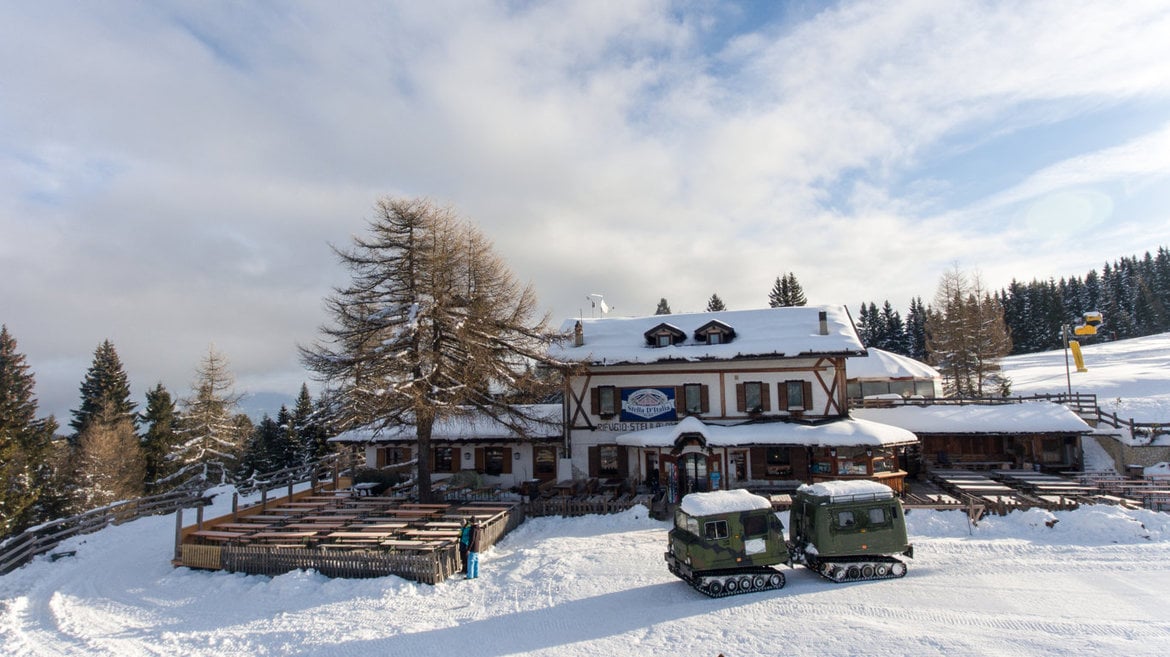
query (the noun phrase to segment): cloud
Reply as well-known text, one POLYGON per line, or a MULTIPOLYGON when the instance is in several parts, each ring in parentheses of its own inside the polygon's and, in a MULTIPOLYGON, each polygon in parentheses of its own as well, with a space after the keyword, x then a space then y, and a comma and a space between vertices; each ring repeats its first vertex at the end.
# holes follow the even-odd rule
MULTIPOLYGON (((1160 3, 937 3, 911 0, 893 3, 836 3, 813 11, 649 1, 617 3, 367 3, 338 8, 320 4, 10 5, 0 8, 0 192, 0 309, 38 375, 43 408, 69 408, 96 344, 109 337, 120 351, 137 392, 161 381, 181 394, 211 341, 230 358, 242 387, 305 379, 294 352, 324 320, 321 298, 345 276, 328 249, 362 231, 379 194, 429 196, 474 219, 557 319, 578 314, 587 293, 602 292, 617 314, 649 313, 664 295, 676 310, 700 310, 715 291, 732 307, 762 306, 777 274, 795 271, 813 301, 850 303, 930 297, 939 274, 954 263, 983 269, 986 282, 1069 266, 1078 274, 1101 260, 1156 246, 1136 225, 1165 227, 1150 187, 1126 188, 1135 181, 1160 181, 1167 171, 1165 130, 1082 146, 1077 132, 1139 104, 1168 124, 1170 12, 1160 3), (1111 208, 1108 255, 1021 240, 1030 207, 1033 229, 1061 202, 1111 208), (953 191, 964 182, 931 164, 946 159, 958 172, 974 150, 994 160, 1001 181, 958 204, 953 191), (1018 136, 1041 127, 1058 132, 1069 146, 1062 153, 1018 158, 1018 136)), ((1084 227, 1107 225, 1092 212, 1084 227)))

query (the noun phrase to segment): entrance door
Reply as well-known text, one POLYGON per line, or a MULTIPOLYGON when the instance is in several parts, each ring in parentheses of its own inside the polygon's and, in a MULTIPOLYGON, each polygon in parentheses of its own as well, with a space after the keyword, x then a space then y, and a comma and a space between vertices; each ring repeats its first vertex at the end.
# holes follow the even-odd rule
POLYGON ((695 492, 700 492, 708 490, 708 468, 706 455, 697 453, 690 453, 682 456, 679 462, 680 491, 684 494, 695 492))

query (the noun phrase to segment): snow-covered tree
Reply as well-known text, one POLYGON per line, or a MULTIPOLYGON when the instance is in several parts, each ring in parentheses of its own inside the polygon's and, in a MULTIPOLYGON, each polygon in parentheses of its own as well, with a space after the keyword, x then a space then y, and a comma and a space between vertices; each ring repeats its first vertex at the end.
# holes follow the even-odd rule
POLYGON ((321 458, 332 452, 332 447, 327 441, 330 436, 325 426, 324 419, 326 415, 322 404, 314 404, 306 384, 303 384, 292 412, 292 427, 296 435, 299 446, 301 462, 307 463, 321 458))
POLYGON ((37 521, 48 519, 44 507, 49 491, 46 485, 53 475, 49 462, 53 434, 57 428, 57 423, 52 417, 41 419, 36 418, 37 402, 34 395, 35 381, 23 355, 17 351, 16 340, 9 334, 6 325, 0 325, 0 537, 20 531, 37 521))
POLYGON ((907 355, 918 360, 926 362, 928 358, 926 339, 926 319, 928 315, 928 311, 920 297, 915 297, 911 301, 906 320, 907 355))
POLYGON ((212 347, 198 367, 191 396, 183 401, 178 443, 167 458, 176 466, 176 471, 161 483, 177 483, 181 485, 215 485, 229 482, 238 468, 240 456, 251 429, 248 423, 241 422, 235 411, 241 395, 234 392, 234 378, 229 370, 226 358, 212 347))
POLYGON ((531 286, 520 286, 480 232, 455 213, 424 200, 386 198, 379 201, 367 237, 354 237, 354 246, 349 250, 334 249, 344 266, 352 273, 352 281, 325 300, 332 324, 322 328, 323 340, 301 350, 303 362, 334 390, 337 429, 366 426, 378 429, 403 426, 415 428, 418 494, 423 499, 431 498, 431 433, 436 420, 475 411, 494 417, 523 435, 533 418, 524 416, 526 407, 511 402, 537 401, 559 388, 559 382, 532 367, 535 362, 551 365, 546 354, 551 335, 544 320, 533 320, 537 302, 531 286))
POLYGON ((707 312, 713 312, 726 310, 726 307, 724 303, 717 293, 713 293, 708 301, 706 309, 707 312))
POLYGON ((144 488, 144 461, 134 423, 113 400, 108 400, 105 406, 92 415, 77 440, 79 469, 77 501, 83 511, 115 502, 141 496, 144 488))

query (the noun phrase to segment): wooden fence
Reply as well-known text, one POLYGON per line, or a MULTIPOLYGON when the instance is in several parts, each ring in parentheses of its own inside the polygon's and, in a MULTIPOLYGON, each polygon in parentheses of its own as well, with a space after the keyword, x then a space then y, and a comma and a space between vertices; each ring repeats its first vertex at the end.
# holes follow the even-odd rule
POLYGON ((207 502, 200 491, 186 490, 124 501, 88 511, 78 515, 51 521, 29 529, 0 543, 0 574, 5 574, 31 561, 35 556, 49 552, 73 536, 92 533, 111 525, 118 525, 144 516, 167 514, 183 508, 203 505, 207 502))
MULTIPOLYGON (((111 525, 121 524, 141 517, 172 513, 185 508, 199 507, 200 513, 207 502, 202 490, 187 488, 156 495, 128 500, 84 512, 80 514, 47 522, 8 538, 0 543, 0 575, 5 574, 54 549, 62 542, 74 536, 92 533, 111 525)), ((270 473, 257 474, 236 488, 240 493, 247 494, 258 490, 265 494, 268 489, 286 486, 290 491, 297 484, 331 478, 335 480, 353 467, 354 457, 348 454, 333 454, 309 464, 270 473)))

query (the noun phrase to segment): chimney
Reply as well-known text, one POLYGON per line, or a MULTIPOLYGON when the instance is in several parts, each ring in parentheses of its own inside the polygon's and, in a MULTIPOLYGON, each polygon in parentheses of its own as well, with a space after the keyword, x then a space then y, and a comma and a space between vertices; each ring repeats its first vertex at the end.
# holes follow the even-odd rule
POLYGON ((574 346, 580 347, 584 345, 583 327, 581 321, 578 320, 575 324, 573 334, 574 332, 574 346))
POLYGON ((818 312, 819 328, 819 335, 829 335, 827 317, 827 312, 822 310, 818 312))

